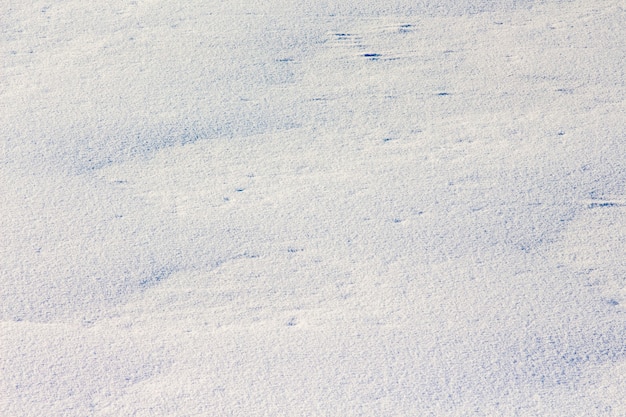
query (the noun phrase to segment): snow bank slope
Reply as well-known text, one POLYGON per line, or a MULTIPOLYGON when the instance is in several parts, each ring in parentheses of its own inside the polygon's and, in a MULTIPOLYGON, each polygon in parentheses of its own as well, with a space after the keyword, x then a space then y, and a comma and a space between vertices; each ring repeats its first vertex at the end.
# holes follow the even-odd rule
POLYGON ((95 10, 70 2, 11 7, 3 24, 1 105, 0 204, 0 363, 0 415, 118 416, 255 415, 624 415, 626 329, 624 322, 626 167, 624 136, 624 12, 617 2, 543 2, 389 4, 255 5, 192 2, 183 7, 154 2, 120 2, 95 10))

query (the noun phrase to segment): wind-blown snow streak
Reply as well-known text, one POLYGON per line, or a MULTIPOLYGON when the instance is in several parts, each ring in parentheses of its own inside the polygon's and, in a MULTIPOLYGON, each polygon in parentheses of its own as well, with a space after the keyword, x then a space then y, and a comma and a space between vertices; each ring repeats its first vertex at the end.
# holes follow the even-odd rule
POLYGON ((618 416, 626 414, 622 392, 626 392, 626 255, 626 153, 624 123, 624 11, 618 2, 398 2, 349 2, 299 5, 276 1, 265 4, 141 1, 87 7, 75 1, 11 5, 3 15, 0 36, 0 211, 0 416, 228 415, 435 415, 577 415, 618 416))

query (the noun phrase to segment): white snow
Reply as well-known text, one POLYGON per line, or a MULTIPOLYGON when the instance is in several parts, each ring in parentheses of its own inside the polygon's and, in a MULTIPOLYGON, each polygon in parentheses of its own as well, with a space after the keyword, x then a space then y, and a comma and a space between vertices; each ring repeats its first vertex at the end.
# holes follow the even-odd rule
POLYGON ((115 0, 99 5, 56 0, 9 3, 1 7, 0 30, 0 390, 0 416, 626 416, 626 161, 624 83, 626 12, 620 0, 318 2, 301 4, 280 0, 261 3, 203 1, 115 0))

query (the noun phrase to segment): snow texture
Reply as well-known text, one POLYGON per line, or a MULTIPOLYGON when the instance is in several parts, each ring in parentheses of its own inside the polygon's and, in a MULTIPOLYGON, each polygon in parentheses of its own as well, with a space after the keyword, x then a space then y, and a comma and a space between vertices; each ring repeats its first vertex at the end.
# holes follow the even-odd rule
POLYGON ((0 416, 625 416, 626 412, 626 177, 625 91, 626 13, 621 0, 388 1, 298 2, 115 0, 104 2, 7 0, 0 12, 0 416))

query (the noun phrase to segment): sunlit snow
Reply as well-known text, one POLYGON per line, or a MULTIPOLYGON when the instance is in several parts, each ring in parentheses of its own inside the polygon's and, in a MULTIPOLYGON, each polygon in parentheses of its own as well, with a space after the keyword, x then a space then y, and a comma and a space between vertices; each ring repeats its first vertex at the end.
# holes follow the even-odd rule
POLYGON ((625 416, 626 412, 626 172, 625 92, 626 12, 621 0, 554 0, 337 2, 116 0, 98 3, 52 0, 7 3, 0 12, 0 416, 625 416))

